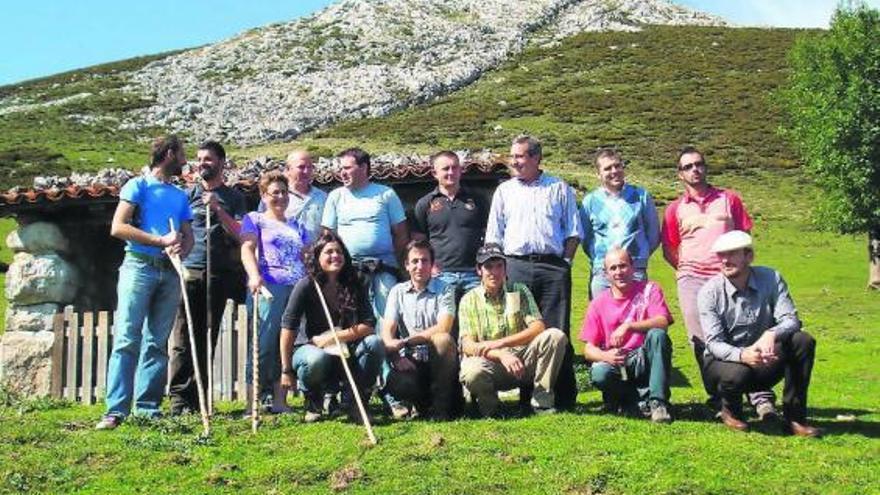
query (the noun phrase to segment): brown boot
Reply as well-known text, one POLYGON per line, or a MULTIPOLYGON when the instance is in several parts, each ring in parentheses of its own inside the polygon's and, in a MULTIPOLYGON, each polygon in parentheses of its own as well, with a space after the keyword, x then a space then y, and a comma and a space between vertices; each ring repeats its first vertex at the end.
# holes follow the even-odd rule
POLYGON ((749 425, 745 422, 740 419, 731 411, 727 407, 722 407, 721 412, 721 419, 724 425, 729 428, 735 431, 747 432, 749 429, 749 425))
POLYGON ((789 421, 787 424, 787 428, 790 433, 796 436, 811 438, 818 438, 822 436, 822 430, 816 427, 810 426, 805 423, 801 423, 793 421, 789 421))

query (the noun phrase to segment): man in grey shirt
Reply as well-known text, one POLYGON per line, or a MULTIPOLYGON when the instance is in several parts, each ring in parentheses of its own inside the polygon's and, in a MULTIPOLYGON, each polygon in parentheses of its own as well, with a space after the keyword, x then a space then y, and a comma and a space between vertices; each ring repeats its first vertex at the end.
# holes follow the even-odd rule
POLYGON ((382 336, 388 356, 389 365, 385 379, 385 391, 399 400, 391 403, 392 415, 397 419, 416 412, 423 416, 430 407, 432 419, 449 420, 454 386, 458 386, 458 362, 455 342, 451 335, 455 312, 452 289, 438 279, 430 277, 434 259, 434 250, 426 239, 410 241, 405 250, 406 256, 405 267, 412 280, 396 284, 389 293, 382 324, 382 336), (404 401, 410 401, 416 410, 411 412, 409 405, 404 401))
POLYGON ((786 430, 798 436, 815 437, 822 435, 820 430, 806 423, 806 400, 814 359, 816 342, 812 336, 803 331, 786 283, 778 272, 768 267, 751 266, 754 256, 751 237, 743 231, 733 230, 722 235, 713 244, 711 250, 721 258, 721 273, 708 280, 698 293, 699 316, 706 342, 705 374, 709 383, 722 398, 721 418, 725 425, 734 430, 745 431, 750 427, 741 418, 741 397, 743 393, 769 389, 784 378, 783 405, 786 430))

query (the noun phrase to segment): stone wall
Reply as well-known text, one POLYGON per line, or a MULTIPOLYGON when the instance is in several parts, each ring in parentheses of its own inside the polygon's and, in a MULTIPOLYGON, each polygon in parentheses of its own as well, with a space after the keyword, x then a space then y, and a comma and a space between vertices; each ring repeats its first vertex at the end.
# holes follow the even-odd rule
POLYGON ((57 224, 44 221, 38 221, 22 225, 7 236, 6 243, 16 253, 6 275, 5 296, 8 304, 6 314, 6 330, 0 339, 0 382, 9 389, 27 395, 47 396, 50 392, 52 367, 51 350, 54 337, 52 331, 53 316, 63 305, 74 302, 81 285, 80 271, 69 260, 72 245, 57 224))

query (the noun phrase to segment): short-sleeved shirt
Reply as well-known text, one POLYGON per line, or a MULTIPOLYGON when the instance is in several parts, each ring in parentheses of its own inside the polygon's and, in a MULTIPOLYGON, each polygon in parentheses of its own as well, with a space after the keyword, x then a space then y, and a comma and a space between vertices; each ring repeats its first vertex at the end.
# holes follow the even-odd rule
POLYGON ((706 354, 713 354, 718 360, 740 362, 742 349, 755 343, 765 331, 772 328, 777 336, 800 331, 801 324, 787 285, 783 278, 777 271, 767 267, 752 266, 746 287, 740 291, 722 274, 718 274, 707 281, 700 290, 697 299, 701 323, 706 339, 706 354))
POLYGON ((483 199, 462 187, 451 200, 436 187, 433 191, 419 199, 414 208, 415 231, 426 235, 435 251, 436 261, 442 271, 470 272, 474 271, 476 252, 482 244, 486 226, 488 211, 483 199))
MULTIPOLYGON (((294 346, 298 347, 308 343, 312 337, 322 334, 330 329, 323 308, 312 278, 304 277, 298 281, 291 292, 281 320, 281 327, 296 332, 294 346)), ((366 324, 371 327, 375 325, 375 318, 362 289, 359 284, 352 288, 355 295, 355 307, 344 311, 340 310, 332 301, 327 301, 331 316, 335 325, 341 328, 348 328, 358 323, 366 324)))
POLYGON ((501 296, 494 298, 488 297, 482 285, 466 293, 460 301, 459 310, 459 329, 460 337, 468 336, 475 342, 494 340, 518 333, 523 330, 533 321, 543 319, 531 292, 525 284, 515 283, 508 283, 501 296), (518 304, 520 310, 514 311, 516 307, 511 307, 509 313, 507 309, 509 304, 518 304))
MULTIPOLYGON (((286 218, 295 218, 299 223, 305 227, 312 241, 316 240, 319 236, 321 231, 321 222, 324 208, 327 198, 327 193, 317 187, 311 186, 308 194, 303 195, 292 189, 289 192, 289 203, 285 211, 286 218)), ((265 203, 261 200, 256 211, 264 212, 266 209, 265 203)))
POLYGON ((397 325, 398 335, 402 338, 418 333, 437 324, 440 317, 446 315, 454 316, 454 295, 440 280, 432 278, 423 291, 417 291, 410 280, 393 286, 388 295, 384 315, 385 321, 394 321, 397 325))
POLYGON ((720 258, 709 250, 719 236, 732 230, 750 231, 753 223, 738 195, 735 191, 711 187, 703 198, 693 197, 686 193, 671 203, 665 210, 662 241, 667 250, 678 253, 677 278, 685 275, 712 276, 720 272, 720 258))
MULTIPOLYGON (((150 173, 134 178, 125 183, 119 194, 120 199, 136 206, 136 210, 133 219, 133 225, 145 232, 159 237, 170 233, 169 218, 173 221, 175 229, 179 231, 182 223, 192 221, 193 217, 186 193, 174 185, 161 181, 150 173)), ((159 256, 164 251, 160 247, 146 245, 128 240, 124 250, 152 256, 159 256)))
MULTIPOLYGON (((671 325, 673 320, 661 288, 658 284, 650 281, 635 282, 624 298, 618 299, 614 297, 611 289, 604 290, 591 301, 584 320, 579 338, 582 342, 587 342, 601 349, 606 350, 612 347, 609 341, 611 335, 619 326, 625 322, 641 321, 659 316, 664 316, 671 325)), ((619 347, 627 352, 636 349, 644 344, 645 332, 630 331, 625 337, 624 344, 619 347)))
MULTIPOLYGON (((206 207, 202 199, 202 194, 206 191, 200 182, 188 191, 188 198, 193 214, 192 229, 195 244, 183 264, 190 268, 205 269, 207 264, 206 219, 206 207)), ((233 271, 240 263, 240 252, 238 240, 226 232, 216 214, 211 214, 211 251, 212 271, 233 271)), ((221 208, 235 220, 240 221, 247 212, 244 196, 239 192, 225 185, 222 185, 212 191, 216 197, 221 208)))
POLYGON ((240 234, 242 241, 249 237, 257 239, 257 261, 261 276, 268 283, 284 285, 293 285, 306 275, 303 258, 304 249, 308 245, 310 240, 304 227, 293 218, 289 218, 284 222, 269 218, 264 213, 252 212, 245 215, 242 224, 240 234))
POLYGON ((494 193, 489 215, 485 239, 487 243, 499 243, 507 255, 564 255, 565 240, 572 237, 579 238, 583 235, 578 205, 573 190, 563 181, 542 172, 536 180, 526 182, 518 178, 513 178, 500 184, 494 193))
POLYGON ((625 184, 618 195, 611 193, 603 187, 598 188, 587 195, 582 201, 581 210, 584 233, 582 244, 585 252, 591 261, 591 270, 594 274, 604 272, 604 256, 613 247, 619 247, 628 251, 633 260, 633 267, 646 271, 650 255, 660 244, 660 223, 652 197, 647 191, 639 187, 625 184))
POLYGON ((394 190, 386 186, 370 182, 365 186, 353 191, 346 187, 339 187, 329 194, 325 205, 321 225, 337 232, 345 244, 353 258, 377 258, 382 260, 387 266, 398 267, 393 242, 392 227, 406 220, 405 212, 401 202, 394 190))

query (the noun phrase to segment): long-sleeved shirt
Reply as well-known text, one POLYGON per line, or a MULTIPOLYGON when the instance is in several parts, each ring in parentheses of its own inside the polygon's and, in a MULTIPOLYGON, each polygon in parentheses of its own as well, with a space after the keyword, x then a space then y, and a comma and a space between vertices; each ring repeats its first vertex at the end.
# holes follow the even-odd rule
POLYGON ((705 335, 707 353, 720 360, 741 362, 742 349, 755 343, 766 330, 773 330, 778 338, 783 335, 801 330, 801 324, 795 306, 783 277, 776 271, 767 267, 753 266, 745 289, 739 291, 722 273, 713 277, 699 290, 698 303, 701 325, 705 335))
POLYGON ((486 243, 499 243, 507 255, 523 255, 538 254, 564 256, 565 240, 572 237, 582 238, 582 228, 576 198, 572 189, 564 181, 541 172, 538 178, 530 182, 526 182, 518 178, 513 178, 500 184, 494 193, 486 231, 486 243))
POLYGON ((646 270, 650 256, 660 243, 660 224, 654 202, 650 194, 642 188, 625 184, 618 195, 611 193, 603 187, 597 188, 585 197, 581 206, 582 223, 584 232, 582 240, 583 249, 591 261, 591 271, 596 274, 604 271, 604 259, 607 252, 614 246, 628 250, 633 260, 633 266, 637 269, 646 270))

